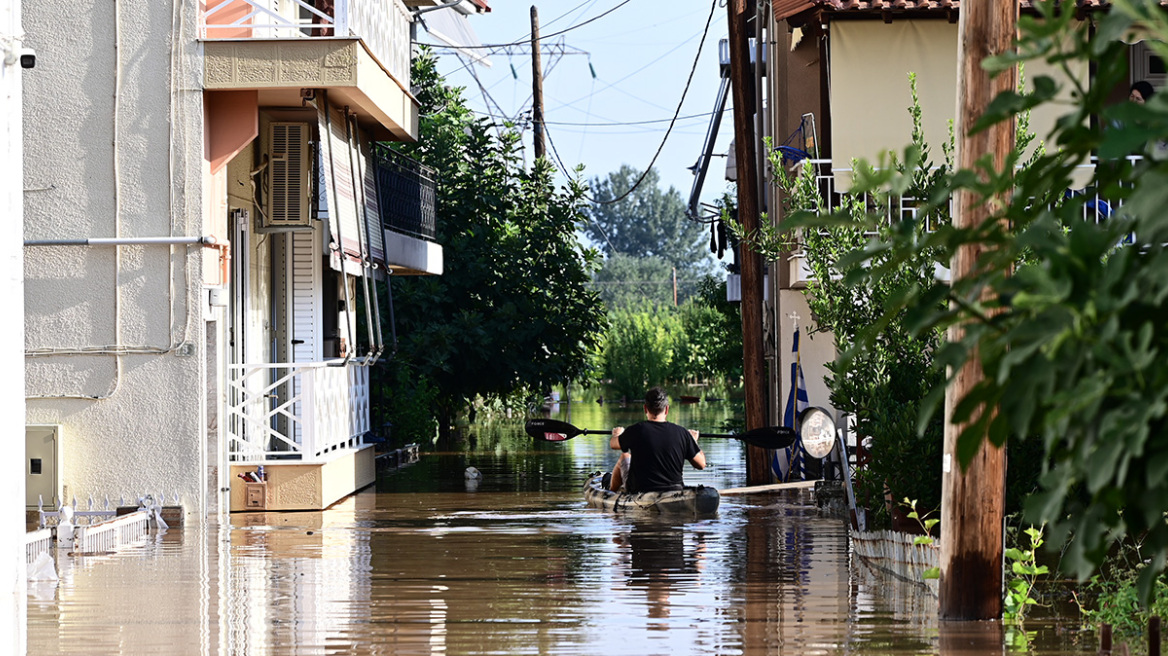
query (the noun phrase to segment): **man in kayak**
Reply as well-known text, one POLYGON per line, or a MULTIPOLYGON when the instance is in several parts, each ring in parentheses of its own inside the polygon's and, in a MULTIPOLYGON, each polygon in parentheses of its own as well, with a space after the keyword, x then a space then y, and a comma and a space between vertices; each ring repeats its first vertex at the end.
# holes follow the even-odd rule
POLYGON ((697 442, 699 433, 667 421, 669 407, 667 393, 661 387, 654 387, 645 394, 644 409, 647 419, 627 428, 617 427, 613 429, 610 444, 611 449, 623 451, 612 473, 609 490, 617 491, 639 492, 683 490, 683 467, 686 460, 696 469, 701 470, 706 466, 705 456, 697 442))

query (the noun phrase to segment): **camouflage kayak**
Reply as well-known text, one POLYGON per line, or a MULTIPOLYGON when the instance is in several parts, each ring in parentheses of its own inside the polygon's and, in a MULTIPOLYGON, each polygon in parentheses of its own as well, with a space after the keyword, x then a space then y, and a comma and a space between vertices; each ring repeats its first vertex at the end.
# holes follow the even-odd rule
POLYGON ((602 482, 603 474, 593 474, 584 485, 584 495, 587 503, 592 507, 617 512, 635 511, 668 514, 714 515, 720 505, 720 494, 716 488, 704 486, 688 487, 676 491, 633 493, 614 492, 604 488, 602 482))

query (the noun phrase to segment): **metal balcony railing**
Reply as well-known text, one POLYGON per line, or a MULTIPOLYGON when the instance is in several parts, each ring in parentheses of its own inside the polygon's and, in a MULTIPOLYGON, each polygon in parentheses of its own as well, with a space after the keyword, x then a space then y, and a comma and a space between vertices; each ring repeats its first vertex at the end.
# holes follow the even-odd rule
POLYGON ((384 227, 393 231, 432 241, 436 239, 437 171, 379 143, 375 150, 377 187, 381 218, 384 227))
POLYGON ((208 0, 201 17, 200 34, 204 40, 329 38, 356 38, 361 40, 375 59, 407 90, 410 86, 410 32, 411 16, 407 7, 399 0, 208 0))
POLYGON ((294 459, 308 462, 324 459, 330 451, 360 446, 370 429, 369 408, 369 368, 352 362, 345 364, 334 362, 241 364, 229 366, 227 425, 230 459, 234 462, 258 462, 277 459, 294 459))
MULTIPOLYGON (((1106 220, 1114 214, 1122 202, 1104 198, 1094 183, 1096 161, 1077 167, 1075 177, 1086 182, 1082 189, 1067 189, 1066 197, 1081 196, 1085 198, 1082 207, 1082 219, 1098 222, 1106 220)), ((812 211, 834 212, 840 209, 846 192, 840 191, 836 185, 836 176, 841 173, 851 173, 851 169, 833 169, 831 159, 812 159, 811 164, 814 172, 816 188, 822 204, 819 208, 806 208, 812 211)), ((869 195, 866 199, 868 211, 873 214, 882 215, 885 223, 890 225, 893 221, 914 218, 919 214, 919 199, 904 196, 879 199, 869 195)), ((805 262, 806 254, 802 247, 801 233, 797 233, 797 240, 800 245, 788 258, 793 284, 805 283, 814 279, 805 262)), ((1126 157, 1126 165, 1133 166, 1142 158, 1138 156, 1126 157)), ((937 273, 939 278, 948 279, 949 271, 939 267, 937 273)), ((935 229, 932 217, 926 217, 928 231, 935 229)), ((1124 243, 1135 243, 1135 234, 1125 237, 1124 243)))

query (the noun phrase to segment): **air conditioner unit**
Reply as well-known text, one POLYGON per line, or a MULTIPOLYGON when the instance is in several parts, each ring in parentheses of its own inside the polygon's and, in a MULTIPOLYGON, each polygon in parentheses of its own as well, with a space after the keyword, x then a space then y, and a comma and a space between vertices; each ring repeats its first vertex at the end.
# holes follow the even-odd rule
POLYGON ((311 174, 309 147, 309 124, 293 122, 274 122, 269 125, 266 205, 261 224, 262 228, 308 227, 310 222, 311 174))

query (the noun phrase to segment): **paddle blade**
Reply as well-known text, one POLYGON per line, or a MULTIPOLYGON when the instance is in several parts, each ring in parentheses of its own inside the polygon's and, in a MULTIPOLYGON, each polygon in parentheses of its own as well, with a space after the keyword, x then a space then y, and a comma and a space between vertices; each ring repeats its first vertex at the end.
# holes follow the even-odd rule
POLYGON ((543 418, 528 420, 525 425, 525 432, 535 439, 552 442, 566 441, 584 432, 582 430, 566 422, 543 418))
POLYGON ((781 449, 792 445, 796 440, 796 434, 794 430, 788 427, 774 426, 755 429, 739 435, 731 436, 752 446, 768 449, 781 449))

